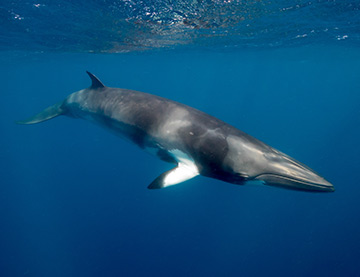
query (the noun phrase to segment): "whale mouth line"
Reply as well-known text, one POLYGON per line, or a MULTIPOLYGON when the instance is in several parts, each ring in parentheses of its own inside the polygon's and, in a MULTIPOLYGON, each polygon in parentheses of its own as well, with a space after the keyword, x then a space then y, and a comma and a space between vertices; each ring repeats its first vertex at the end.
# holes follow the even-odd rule
POLYGON ((268 173, 262 173, 253 179, 262 181, 266 184, 272 186, 277 186, 285 188, 297 190, 318 191, 331 192, 335 191, 333 185, 324 180, 325 183, 312 182, 301 178, 297 178, 278 174, 268 173))

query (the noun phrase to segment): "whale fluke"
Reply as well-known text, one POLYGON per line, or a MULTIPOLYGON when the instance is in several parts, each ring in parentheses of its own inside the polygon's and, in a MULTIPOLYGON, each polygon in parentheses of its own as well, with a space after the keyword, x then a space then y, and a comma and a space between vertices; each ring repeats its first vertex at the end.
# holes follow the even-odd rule
POLYGON ((62 108, 63 102, 63 101, 60 102, 47 108, 41 112, 25 120, 20 121, 16 121, 17 124, 35 124, 40 123, 44 121, 49 120, 63 114, 64 113, 64 109, 62 108))

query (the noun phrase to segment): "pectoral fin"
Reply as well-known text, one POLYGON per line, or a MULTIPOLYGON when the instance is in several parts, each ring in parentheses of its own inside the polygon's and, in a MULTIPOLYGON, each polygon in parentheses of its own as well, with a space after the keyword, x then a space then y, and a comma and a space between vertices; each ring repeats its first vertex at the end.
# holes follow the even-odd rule
POLYGON ((197 166, 193 163, 188 162, 186 163, 179 163, 178 166, 170 170, 165 172, 155 179, 148 187, 150 189, 158 189, 174 185, 183 182, 192 178, 200 174, 199 173, 197 166))

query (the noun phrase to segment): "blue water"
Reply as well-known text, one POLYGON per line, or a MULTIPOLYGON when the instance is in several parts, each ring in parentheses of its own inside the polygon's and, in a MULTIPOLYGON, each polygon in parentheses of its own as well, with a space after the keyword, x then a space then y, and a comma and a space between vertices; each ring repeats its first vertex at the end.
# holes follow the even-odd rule
POLYGON ((287 1, 280 3, 263 1, 229 2, 194 1, 187 5, 177 1, 87 1, 63 1, 55 5, 53 1, 31 2, 0 3, 1 20, 0 31, 0 81, 2 85, 0 107, 0 276, 360 276, 358 261, 360 251, 359 156, 360 96, 359 5, 357 1, 287 1), (328 179, 336 188, 335 193, 306 193, 252 185, 238 186, 202 177, 165 189, 152 191, 145 188, 159 175, 172 167, 100 128, 84 121, 61 117, 38 125, 26 126, 14 124, 16 120, 23 119, 62 99, 71 93, 89 86, 90 81, 84 70, 94 72, 106 85, 145 91, 184 103, 216 116, 310 166, 328 179))

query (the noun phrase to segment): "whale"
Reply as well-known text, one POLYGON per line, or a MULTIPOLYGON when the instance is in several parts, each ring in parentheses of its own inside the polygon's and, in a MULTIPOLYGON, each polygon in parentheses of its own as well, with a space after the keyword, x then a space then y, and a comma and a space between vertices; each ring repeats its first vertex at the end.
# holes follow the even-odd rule
POLYGON ((70 117, 88 120, 107 129, 113 133, 133 143, 162 160, 175 165, 172 169, 162 173, 149 184, 148 189, 159 189, 175 185, 191 179, 199 175, 238 185, 251 184, 261 184, 295 190, 313 192, 334 192, 334 186, 320 175, 307 166, 259 140, 213 116, 181 103, 158 96, 138 91, 126 89, 107 87, 93 74, 87 71, 91 81, 91 86, 71 94, 64 99, 30 118, 16 122, 20 124, 35 124, 49 120, 62 115, 70 117))

